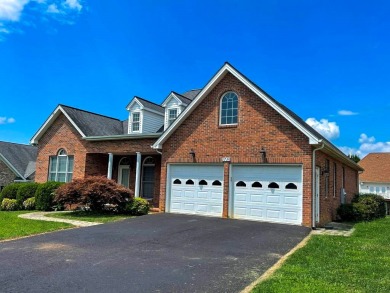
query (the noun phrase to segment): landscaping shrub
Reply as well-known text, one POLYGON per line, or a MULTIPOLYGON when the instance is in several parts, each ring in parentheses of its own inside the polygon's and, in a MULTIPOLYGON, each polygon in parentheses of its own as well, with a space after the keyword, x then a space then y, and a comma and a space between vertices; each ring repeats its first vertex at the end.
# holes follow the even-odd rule
POLYGON ((1 203, 1 210, 6 211, 14 211, 19 209, 19 207, 17 203, 17 200, 15 199, 4 198, 1 203))
POLYGON ((19 206, 22 206, 24 201, 29 198, 34 197, 37 189, 39 185, 39 183, 31 182, 27 183, 20 184, 19 188, 18 188, 16 197, 19 206))
POLYGON ((344 204, 339 207, 337 211, 341 219, 347 221, 369 221, 380 218, 384 218, 386 215, 386 203, 383 197, 375 194, 360 194, 355 196, 351 204, 344 204))
POLYGON ((24 203, 22 205, 25 210, 34 210, 35 208, 35 197, 31 197, 29 198, 22 202, 24 203))
POLYGON ((126 204, 125 211, 126 212, 136 216, 144 215, 148 214, 149 210, 149 205, 148 201, 142 198, 137 197, 137 198, 132 199, 131 201, 126 204))
POLYGON ((106 206, 114 206, 116 211, 122 211, 126 203, 130 201, 133 196, 133 192, 129 189, 115 182, 104 177, 89 177, 84 179, 76 179, 62 186, 56 191, 55 202, 62 205, 70 205, 74 204, 87 207, 92 211, 104 211, 106 206))
POLYGON ((58 188, 65 183, 58 182, 54 182, 50 181, 39 185, 36 191, 35 196, 35 205, 37 210, 41 210, 46 211, 51 210, 53 205, 54 193, 57 188, 58 188))
POLYGON ((0 202, 2 202, 4 198, 12 199, 16 199, 18 190, 23 184, 21 183, 12 183, 4 187, 0 194, 0 202))

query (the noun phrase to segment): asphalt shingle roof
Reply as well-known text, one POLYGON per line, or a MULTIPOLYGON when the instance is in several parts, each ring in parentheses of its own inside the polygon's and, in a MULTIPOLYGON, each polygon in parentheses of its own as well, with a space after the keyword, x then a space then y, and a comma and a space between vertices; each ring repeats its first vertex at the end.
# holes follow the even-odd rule
POLYGON ((142 103, 144 107, 157 111, 164 114, 165 110, 162 106, 149 101, 137 96, 134 98, 136 98, 142 103))
POLYGON ((390 152, 385 153, 371 153, 364 157, 358 164, 365 169, 364 170, 363 173, 358 176, 361 181, 373 182, 384 183, 390 183, 390 152))
POLYGON ((33 174, 35 171, 35 164, 37 156, 37 147, 33 146, 0 141, 0 152, 10 163, 20 174, 26 178, 33 174))
POLYGON ((69 116, 80 129, 86 136, 102 136, 119 135, 124 134, 123 122, 118 119, 101 115, 94 113, 71 107, 63 105, 60 105, 69 116))
POLYGON ((193 101, 192 100, 176 92, 172 91, 172 93, 184 103, 188 105, 189 104, 193 101))
POLYGON ((193 89, 195 90, 191 90, 186 92, 182 94, 181 95, 192 101, 192 99, 193 101, 198 94, 199 94, 202 89, 193 89))

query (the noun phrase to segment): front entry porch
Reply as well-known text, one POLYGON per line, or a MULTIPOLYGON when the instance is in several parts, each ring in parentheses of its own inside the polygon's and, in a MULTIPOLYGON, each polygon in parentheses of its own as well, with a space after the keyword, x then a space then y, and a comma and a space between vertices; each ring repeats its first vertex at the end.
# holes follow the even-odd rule
POLYGON ((86 157, 86 167, 85 176, 107 176, 107 178, 112 179, 118 183, 134 191, 134 196, 147 199, 153 207, 158 207, 160 183, 161 157, 160 155, 152 154, 142 154, 139 152, 135 153, 108 153, 104 154, 98 153, 89 153, 86 157))

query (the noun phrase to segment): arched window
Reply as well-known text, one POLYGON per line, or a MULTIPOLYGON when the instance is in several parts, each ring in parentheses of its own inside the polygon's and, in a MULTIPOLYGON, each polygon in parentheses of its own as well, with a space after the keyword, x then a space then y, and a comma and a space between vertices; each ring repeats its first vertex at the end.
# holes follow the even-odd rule
POLYGON ((190 179, 186 181, 186 185, 194 185, 194 181, 190 179))
POLYGON ((221 98, 220 111, 220 125, 234 125, 238 123, 238 99, 237 95, 233 92, 228 92, 221 98))
POLYGON ((181 184, 181 181, 179 179, 175 179, 173 183, 174 184, 178 184, 176 185, 181 184))
POLYGON ((218 180, 214 180, 216 181, 213 181, 212 185, 215 186, 221 186, 222 185, 220 181, 218 180))
POLYGON ((65 149, 61 149, 57 152, 57 156, 51 156, 50 159, 49 168, 48 181, 66 182, 70 182, 72 180, 74 161, 74 157, 72 156, 68 156, 68 155, 65 149))
POLYGON ((236 183, 236 186, 239 187, 246 187, 246 183, 242 181, 240 181, 236 183))
POLYGON ((288 183, 285 187, 285 189, 295 190, 294 189, 296 190, 297 189, 297 185, 296 185, 293 183, 288 183))
POLYGON ((199 185, 208 185, 207 181, 203 180, 200 180, 199 183, 199 185))
POLYGON ((268 188, 273 188, 271 189, 278 188, 279 188, 279 185, 275 182, 271 182, 268 186, 268 188))
POLYGON ((261 183, 256 181, 256 183, 255 181, 252 185, 252 187, 257 188, 262 188, 262 184, 261 183))

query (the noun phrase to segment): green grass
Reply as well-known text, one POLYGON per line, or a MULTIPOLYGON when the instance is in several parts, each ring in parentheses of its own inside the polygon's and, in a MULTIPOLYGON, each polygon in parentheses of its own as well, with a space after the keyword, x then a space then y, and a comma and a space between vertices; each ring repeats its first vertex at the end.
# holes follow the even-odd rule
POLYGON ((64 223, 48 222, 18 218, 18 215, 29 212, 23 211, 0 211, 0 240, 10 239, 25 236, 46 232, 72 227, 74 226, 64 223))
POLYGON ((75 220, 104 223, 116 221, 121 220, 132 217, 128 215, 119 214, 105 213, 94 212, 88 211, 74 211, 72 212, 52 213, 46 216, 50 217, 61 218, 75 220))
POLYGON ((367 223, 360 223, 355 225, 356 230, 351 237, 320 235, 313 235, 307 245, 293 254, 278 271, 267 280, 257 285, 252 292, 377 292, 390 292, 390 217, 367 223))

